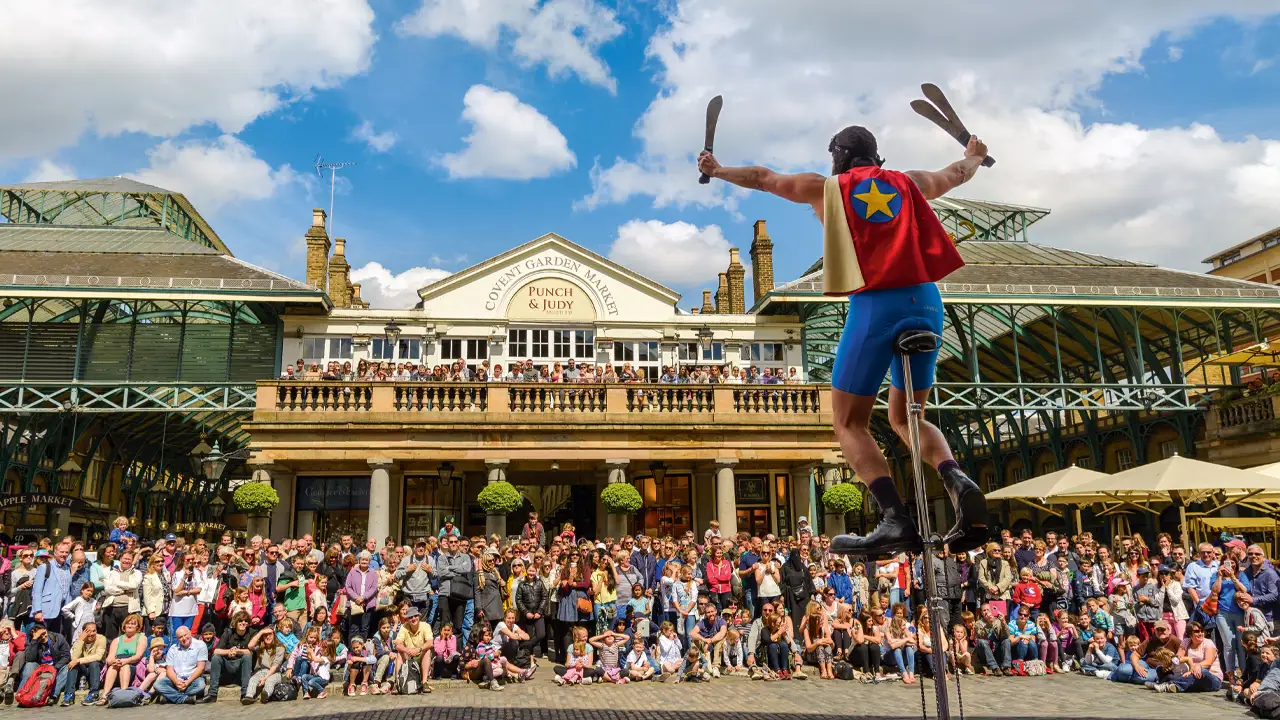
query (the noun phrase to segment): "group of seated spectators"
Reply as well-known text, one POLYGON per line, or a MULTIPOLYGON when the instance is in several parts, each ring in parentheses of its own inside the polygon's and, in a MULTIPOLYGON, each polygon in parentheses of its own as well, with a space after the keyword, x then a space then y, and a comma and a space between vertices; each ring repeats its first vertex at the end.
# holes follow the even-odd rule
POLYGON ((332 687, 348 696, 431 692, 431 680, 458 678, 495 690, 531 679, 545 660, 555 683, 708 682, 733 674, 764 681, 816 678, 913 683, 940 670, 993 677, 1072 673, 1172 693, 1220 691, 1270 717, 1280 716, 1280 666, 1276 657, 1280 580, 1263 547, 1231 537, 1198 546, 1195 560, 1166 533, 1149 546, 1137 533, 1104 545, 1086 532, 1075 536, 1006 532, 975 554, 942 552, 930 562, 911 553, 859 562, 829 552, 829 538, 814 533, 803 517, 793 535, 722 537, 716 522, 701 536, 582 539, 568 523, 553 535, 532 514, 519 537, 464 537, 450 517, 434 537, 359 543, 345 534, 321 550, 309 535, 276 541, 255 536, 238 548, 227 534, 217 546, 169 535, 152 543, 128 533, 126 518, 91 558, 73 536, 19 549, 14 564, 0 567, 8 609, 0 627, 0 681, 10 694, 44 663, 57 670, 55 701, 70 705, 81 681, 87 686, 84 704, 104 704, 124 690, 170 703, 211 702, 232 685, 244 703, 326 697, 332 687), (925 572, 933 572, 943 603, 935 639, 923 588, 925 572))
POLYGON ((797 368, 791 367, 786 371, 753 365, 744 370, 735 365, 695 365, 663 366, 660 373, 633 366, 630 361, 619 365, 580 363, 573 359, 538 365, 531 359, 513 363, 505 369, 502 364, 484 360, 473 367, 460 360, 432 367, 411 361, 401 362, 359 360, 354 368, 349 361, 310 362, 300 359, 293 365, 286 365, 279 378, 283 380, 299 380, 437 382, 614 383, 765 384, 796 384, 804 382, 797 368))

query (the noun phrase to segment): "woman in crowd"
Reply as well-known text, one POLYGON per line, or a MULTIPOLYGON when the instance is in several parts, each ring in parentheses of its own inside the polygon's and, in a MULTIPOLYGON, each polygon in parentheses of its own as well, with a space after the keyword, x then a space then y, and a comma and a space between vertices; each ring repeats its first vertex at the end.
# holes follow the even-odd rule
POLYGON ((278 639, 277 633, 271 628, 264 628, 250 641, 247 647, 251 651, 253 659, 253 672, 241 698, 242 704, 250 704, 256 701, 260 694, 264 703, 271 699, 277 685, 282 679, 281 671, 286 659, 286 649, 278 639))
POLYGON ((120 625, 121 633, 109 645, 104 663, 104 678, 101 695, 97 702, 98 705, 106 705, 110 694, 116 687, 123 688, 130 687, 134 677, 134 672, 147 654, 147 646, 146 639, 142 632, 142 618, 136 614, 129 614, 120 625))
POLYGON ((1223 672, 1218 661, 1218 654, 1214 643, 1206 638, 1204 626, 1197 622, 1192 622, 1187 627, 1187 635, 1177 655, 1177 661, 1182 667, 1182 672, 1174 675, 1163 689, 1157 687, 1157 691, 1170 692, 1217 692, 1222 686, 1223 672))
POLYGON ((833 666, 834 644, 831 627, 819 603, 811 601, 807 606, 802 625, 801 635, 806 658, 819 668, 820 679, 835 679, 833 666))
POLYGON ((496 551, 482 553, 479 565, 475 573, 475 627, 483 621, 495 625, 503 616, 504 596, 506 585, 495 566, 496 551))
POLYGON ((601 635, 608 632, 613 621, 617 616, 617 577, 612 559, 606 555, 595 565, 591 575, 591 580, 593 596, 593 609, 596 620, 596 634, 601 635))
POLYGON ((166 597, 169 593, 169 579, 164 566, 164 559, 160 553, 154 553, 150 558, 147 567, 147 571, 141 582, 142 594, 142 607, 145 617, 151 622, 166 618, 167 608, 166 597))

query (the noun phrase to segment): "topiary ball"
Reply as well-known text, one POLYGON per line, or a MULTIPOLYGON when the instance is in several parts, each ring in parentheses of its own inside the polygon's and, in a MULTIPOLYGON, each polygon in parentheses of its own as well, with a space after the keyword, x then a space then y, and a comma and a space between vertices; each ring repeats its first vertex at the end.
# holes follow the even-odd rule
POLYGON ((505 480, 487 484, 477 497, 477 501, 487 514, 498 514, 505 515, 516 511, 523 505, 524 499, 520 492, 510 483, 505 480))
POLYGON ((638 490, 630 484, 619 482, 610 484, 602 491, 600 498, 604 508, 608 514, 623 515, 635 513, 643 507, 643 500, 638 490))
POLYGON ((238 487, 233 494, 233 502, 238 509, 249 514, 256 514, 269 513, 279 504, 280 500, 277 492, 271 485, 260 482, 247 482, 238 487))
POLYGON ((850 483, 841 483, 832 486, 825 490, 821 498, 824 506, 828 512, 843 514, 861 508, 863 503, 862 491, 855 485, 850 483))

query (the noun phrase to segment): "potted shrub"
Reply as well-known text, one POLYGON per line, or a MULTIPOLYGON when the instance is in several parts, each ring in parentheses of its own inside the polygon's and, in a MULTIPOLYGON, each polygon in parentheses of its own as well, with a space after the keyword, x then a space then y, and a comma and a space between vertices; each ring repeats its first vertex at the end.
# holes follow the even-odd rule
POLYGON ((850 483, 838 483, 827 488, 824 492, 821 499, 826 512, 825 521, 825 533, 829 536, 845 533, 845 517, 847 513, 861 508, 863 503, 863 493, 857 485, 850 483))
POLYGON ((606 532, 608 536, 616 539, 626 534, 628 517, 640 510, 643 506, 643 499, 636 487, 624 482, 610 483, 601 493, 600 500, 607 514, 606 523, 606 532))
POLYGON ((477 497, 477 503, 486 511, 486 533, 490 535, 496 534, 504 535, 506 527, 506 516, 518 510, 524 504, 524 499, 521 493, 510 483, 506 481, 498 481, 487 484, 479 493, 477 497))
POLYGON ((249 517, 247 532, 250 537, 254 535, 265 535, 269 533, 269 518, 271 513, 280 501, 277 491, 270 484, 259 482, 247 482, 238 487, 233 494, 233 502, 237 508, 249 517))

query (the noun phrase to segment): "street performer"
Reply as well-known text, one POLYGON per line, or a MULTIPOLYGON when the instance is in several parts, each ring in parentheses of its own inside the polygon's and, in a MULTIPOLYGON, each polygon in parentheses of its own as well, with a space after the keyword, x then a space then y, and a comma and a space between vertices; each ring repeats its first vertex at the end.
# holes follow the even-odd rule
MULTIPOLYGON (((962 159, 939 171, 897 171, 884 169, 875 138, 865 127, 851 126, 836 134, 828 147, 833 159, 831 178, 815 173, 780 174, 763 167, 723 167, 710 152, 702 152, 697 163, 701 172, 741 187, 768 192, 795 203, 810 205, 824 225, 824 295, 848 297, 850 307, 831 376, 835 433, 855 473, 864 480, 883 512, 881 523, 866 537, 843 535, 832 540, 833 553, 868 555, 921 548, 921 540, 890 475, 890 470, 868 427, 885 370, 891 370, 889 414, 891 425, 905 443, 908 437, 907 407, 899 363, 894 363, 893 342, 904 330, 943 331, 943 307, 936 283, 964 264, 954 244, 928 203, 971 179, 988 153, 986 145, 971 136, 962 159)), ((954 552, 972 550, 988 539, 986 499, 976 484, 961 470, 939 428, 922 419, 919 425, 922 460, 935 467, 954 505, 958 521, 943 539, 954 552)), ((914 400, 923 406, 933 384, 937 351, 912 357, 911 369, 914 400)))

